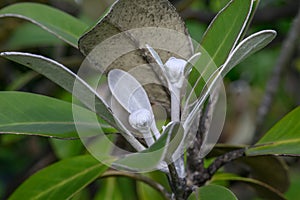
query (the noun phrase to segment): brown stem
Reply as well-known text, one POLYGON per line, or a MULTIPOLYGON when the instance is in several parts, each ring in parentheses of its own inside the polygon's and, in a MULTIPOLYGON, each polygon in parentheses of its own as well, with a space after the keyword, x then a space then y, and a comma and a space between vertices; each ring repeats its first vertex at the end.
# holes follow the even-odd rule
POLYGON ((222 167, 228 163, 229 163, 232 161, 242 157, 245 156, 245 151, 246 149, 242 148, 244 149, 240 149, 228 152, 216 158, 213 162, 205 171, 205 172, 198 177, 196 178, 199 178, 194 180, 196 180, 195 185, 200 186, 202 186, 206 182, 211 179, 214 174, 222 167))

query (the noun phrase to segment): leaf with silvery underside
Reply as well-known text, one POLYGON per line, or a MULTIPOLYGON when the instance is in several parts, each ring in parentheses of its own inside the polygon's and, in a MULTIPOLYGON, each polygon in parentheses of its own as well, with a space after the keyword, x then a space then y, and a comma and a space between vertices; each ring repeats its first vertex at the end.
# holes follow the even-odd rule
POLYGON ((203 80, 207 81, 217 68, 221 66, 226 60, 230 53, 234 48, 239 40, 241 35, 245 28, 252 10, 253 2, 252 0, 231 0, 217 15, 211 23, 203 36, 202 40, 199 46, 195 52, 201 51, 202 55, 196 64, 189 77, 189 83, 193 86, 193 90, 191 92, 195 92, 198 97, 200 96, 200 93, 204 85, 203 80), (198 74, 201 73, 201 76, 198 74))
POLYGON ((118 127, 115 123, 113 116, 106 104, 93 88, 92 88, 84 81, 74 73, 66 67, 59 63, 55 61, 45 57, 38 55, 28 53, 16 52, 2 52, 0 55, 1 56, 13 61, 21 64, 31 69, 32 69, 45 76, 66 90, 74 95, 88 108, 92 111, 94 111, 102 118, 114 127, 118 129, 118 127), (76 82, 77 92, 73 93, 73 87, 76 82))
POLYGON ((77 48, 77 42, 79 38, 84 32, 88 27, 88 25, 81 21, 66 13, 52 7, 46 5, 35 3, 18 3, 5 7, 0 10, 0 18, 7 17, 12 17, 24 19, 35 24, 58 37, 60 39, 66 42, 76 48, 77 48))
POLYGON ((278 190, 267 184, 261 181, 251 178, 241 177, 237 175, 233 174, 224 173, 220 173, 213 176, 212 180, 212 183, 216 184, 220 182, 226 181, 235 182, 242 182, 247 184, 254 188, 256 190, 257 190, 259 195, 265 199, 280 200, 284 200, 286 199, 282 193, 278 190))
POLYGON ((231 192, 228 188, 218 185, 210 184, 202 187, 197 188, 189 197, 188 200, 214 200, 218 199, 227 200, 237 200, 237 198, 232 191, 231 192))
MULTIPOLYGON (((95 114, 87 109, 74 105, 71 103, 45 96, 30 93, 16 92, 0 92, 0 134, 13 134, 32 135, 65 139, 78 138, 76 126, 78 124, 86 129, 90 131, 90 133, 99 134, 98 123, 105 123, 102 121, 95 121, 91 120, 95 114), (80 121, 74 121, 73 116, 73 109, 81 113, 82 117, 80 121)), ((108 125, 102 124, 102 130, 106 133, 114 132, 114 129, 108 125)))
POLYGON ((9 200, 30 199, 42 200, 49 199, 69 199, 73 197, 76 193, 84 188, 89 184, 101 176, 108 168, 108 166, 102 164, 96 159, 89 155, 84 155, 62 160, 47 167, 41 170, 34 174, 30 177, 23 183, 19 186, 9 198, 9 200))
MULTIPOLYGON (((196 113, 197 113, 197 109, 201 109, 203 104, 204 104, 205 100, 209 95, 211 91, 212 91, 218 86, 217 82, 222 78, 234 67, 249 56, 258 51, 264 47, 272 41, 276 37, 276 32, 272 30, 264 30, 251 35, 242 41, 233 51, 229 56, 223 66, 219 70, 217 69, 208 80, 204 88, 201 92, 198 101, 193 104, 189 105, 188 103, 190 99, 188 99, 184 107, 183 112, 184 114, 188 112, 188 110, 195 110, 191 113, 196 113)), ((194 114, 194 118, 190 116, 188 122, 192 122, 197 115, 194 114)))
POLYGON ((105 73, 114 68, 120 69, 128 71, 134 68, 137 74, 135 78, 144 85, 143 83, 151 83, 144 86, 146 91, 149 96, 151 103, 156 103, 163 104, 166 108, 170 108, 170 101, 168 92, 160 85, 165 82, 158 67, 148 63, 156 63, 147 51, 145 45, 148 44, 156 50, 164 63, 172 56, 178 57, 179 56, 188 59, 193 53, 193 48, 190 38, 183 21, 168 0, 118 0, 111 8, 107 15, 102 18, 94 27, 80 38, 79 43, 79 48, 83 54, 87 56, 94 63, 105 73), (145 67, 136 67, 143 65, 145 67))
POLYGON ((248 148, 246 152, 247 156, 260 155, 275 155, 296 156, 300 156, 300 125, 299 121, 300 117, 300 107, 297 108, 290 112, 271 128, 255 145, 248 148))
POLYGON ((169 160, 173 153, 177 148, 182 140, 183 135, 183 131, 182 127, 179 122, 172 122, 167 125, 160 137, 155 143, 145 150, 135 153, 130 154, 114 162, 113 165, 123 168, 127 170, 135 171, 139 171, 140 169, 145 170, 151 170, 158 167, 162 167, 161 163, 165 159, 169 160))
POLYGON ((228 59, 222 67, 221 69, 222 71, 222 75, 223 77, 234 67, 251 55, 260 50, 269 44, 276 36, 276 31, 270 30, 264 30, 259 32, 258 32, 251 35, 239 43, 237 47, 233 50, 228 59))

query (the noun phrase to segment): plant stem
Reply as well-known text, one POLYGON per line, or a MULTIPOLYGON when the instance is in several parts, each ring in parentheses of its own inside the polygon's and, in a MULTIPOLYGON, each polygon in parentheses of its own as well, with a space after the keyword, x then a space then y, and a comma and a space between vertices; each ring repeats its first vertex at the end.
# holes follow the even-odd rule
POLYGON ((180 176, 178 175, 176 167, 174 162, 171 162, 168 166, 170 173, 170 185, 175 195, 175 199, 178 200, 184 200, 186 185, 186 179, 184 178, 180 178, 180 176))
MULTIPOLYGON (((175 198, 179 200, 183 199, 184 197, 186 185, 185 172, 184 164, 184 160, 183 156, 180 156, 177 160, 173 161, 173 159, 168 166, 170 173, 172 189, 175 194, 175 198)), ((170 83, 169 87, 171 90, 171 121, 175 122, 176 121, 180 121, 180 88, 178 88, 174 85, 170 83)), ((179 149, 178 153, 182 152, 183 147, 179 145, 178 149, 179 149)))
POLYGON ((222 167, 226 164, 232 161, 242 157, 245 156, 245 148, 241 149, 240 149, 228 152, 216 158, 211 165, 207 168, 205 170, 203 174, 199 174, 199 175, 193 178, 195 185, 199 186, 199 187, 206 183, 207 181, 211 179, 214 174, 222 167))

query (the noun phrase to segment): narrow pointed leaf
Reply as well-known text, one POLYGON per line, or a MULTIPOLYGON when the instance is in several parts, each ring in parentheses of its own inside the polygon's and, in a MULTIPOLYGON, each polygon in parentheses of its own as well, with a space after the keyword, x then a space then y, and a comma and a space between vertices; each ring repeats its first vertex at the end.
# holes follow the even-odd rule
POLYGON ((250 147, 245 153, 250 156, 255 155, 281 155, 296 156, 300 156, 300 125, 299 121, 300 117, 300 107, 298 107, 292 111, 288 114, 270 129, 254 146, 250 147))
POLYGON ((0 10, 0 18, 7 17, 12 17, 24 19, 33 23, 39 26, 49 32, 53 34, 64 41, 77 48, 77 42, 79 38, 84 32, 88 27, 85 23, 81 21, 66 13, 52 7, 46 5, 35 3, 18 3, 5 7, 0 10))
POLYGON ((92 88, 84 81, 74 73, 66 67, 59 63, 55 61, 45 57, 33 54, 28 53, 14 52, 4 52, 0 53, 0 57, 1 56, 21 64, 31 69, 32 69, 45 76, 63 88, 77 97, 85 106, 91 110, 96 112, 99 116, 108 122, 108 123, 117 128, 113 117, 110 111, 107 106, 93 88, 92 88), (73 89, 75 82, 77 90, 76 93, 73 93, 73 89))
POLYGON ((222 65, 231 51, 235 46, 240 38, 241 35, 248 21, 252 8, 253 0, 231 0, 226 7, 221 10, 211 23, 208 28, 204 35, 200 44, 210 55, 217 66, 222 65))
POLYGON ((225 174, 221 173, 223 174, 216 174, 212 179, 212 183, 214 183, 216 184, 221 181, 232 181, 243 182, 249 185, 255 189, 261 197, 264 197, 265 199, 280 200, 285 200, 285 198, 283 194, 279 191, 267 184, 263 182, 252 178, 248 178, 242 177, 232 174, 225 174))
MULTIPOLYGON (((93 130, 95 134, 99 132, 97 127, 99 123, 88 120, 95 114, 92 112, 79 106, 73 105, 70 103, 53 98, 30 93, 18 92, 0 92, 0 134, 15 134, 34 135, 59 138, 78 138, 76 131, 76 123, 91 131, 93 130), (73 116, 73 111, 75 109, 83 116, 81 121, 74 121, 73 116)), ((102 125, 104 131, 112 131, 113 129, 108 126, 102 125)))
MULTIPOLYGON (((241 42, 234 50, 229 56, 220 70, 215 70, 209 77, 204 77, 205 83, 204 83, 202 78, 200 77, 197 84, 200 83, 205 87, 200 91, 202 92, 198 91, 199 98, 197 102, 195 103, 194 108, 200 109, 206 99, 211 92, 218 86, 217 82, 221 82, 221 78, 225 76, 229 71, 243 60, 252 54, 256 52, 267 45, 267 44, 273 40, 276 35, 276 32, 271 30, 266 30, 254 34, 250 36, 241 42)), ((191 96, 192 92, 187 98, 186 104, 184 108, 184 114, 189 107, 189 103, 191 96)), ((207 56, 207 54, 203 53, 204 54, 200 59, 206 56, 206 59, 211 60, 207 56)), ((193 122, 190 119, 186 121, 193 122)), ((214 70, 213 69, 208 70, 214 70)))
POLYGON ((95 180, 103 173, 107 170, 108 166, 102 164, 97 160, 89 155, 85 155, 63 160, 49 166, 39 171, 27 179, 9 198, 9 200, 28 199, 44 200, 51 199, 69 199, 73 196, 79 191, 95 180))
POLYGON ((193 86, 193 90, 191 92, 195 92, 198 97, 205 83, 218 67, 220 67, 226 60, 230 53, 234 48, 236 46, 247 23, 252 9, 253 1, 251 0, 231 0, 226 7, 221 10, 214 19, 209 26, 203 37, 199 47, 195 52, 201 52, 202 55, 195 65, 194 64, 195 69, 191 71, 189 78, 189 83, 193 86))
POLYGON ((195 191, 189 196, 188 200, 214 200, 218 199, 227 200, 237 200, 237 198, 232 191, 231 191, 227 188, 219 185, 215 185, 211 184, 212 185, 207 185, 199 188, 195 191))
POLYGON ((276 32, 272 30, 264 30, 262 31, 261 31, 251 35, 245 39, 236 47, 227 60, 227 61, 222 68, 222 75, 223 77, 234 67, 242 61, 251 55, 263 48, 267 45, 275 38, 276 34, 276 32))

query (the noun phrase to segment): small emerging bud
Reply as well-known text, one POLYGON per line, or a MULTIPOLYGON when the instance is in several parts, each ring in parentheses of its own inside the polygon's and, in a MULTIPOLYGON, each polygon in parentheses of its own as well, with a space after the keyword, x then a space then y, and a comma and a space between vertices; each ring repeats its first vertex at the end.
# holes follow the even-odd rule
POLYGON ((132 127, 140 131, 147 131, 149 130, 151 125, 153 121, 153 117, 151 113, 151 112, 146 109, 140 109, 130 114, 129 118, 129 122, 132 127))
POLYGON ((169 60, 165 63, 168 79, 169 77, 169 81, 173 84, 176 83, 180 83, 178 82, 182 81, 184 70, 185 67, 187 62, 186 61, 182 59, 178 59, 174 57, 172 57, 168 59, 169 60))

